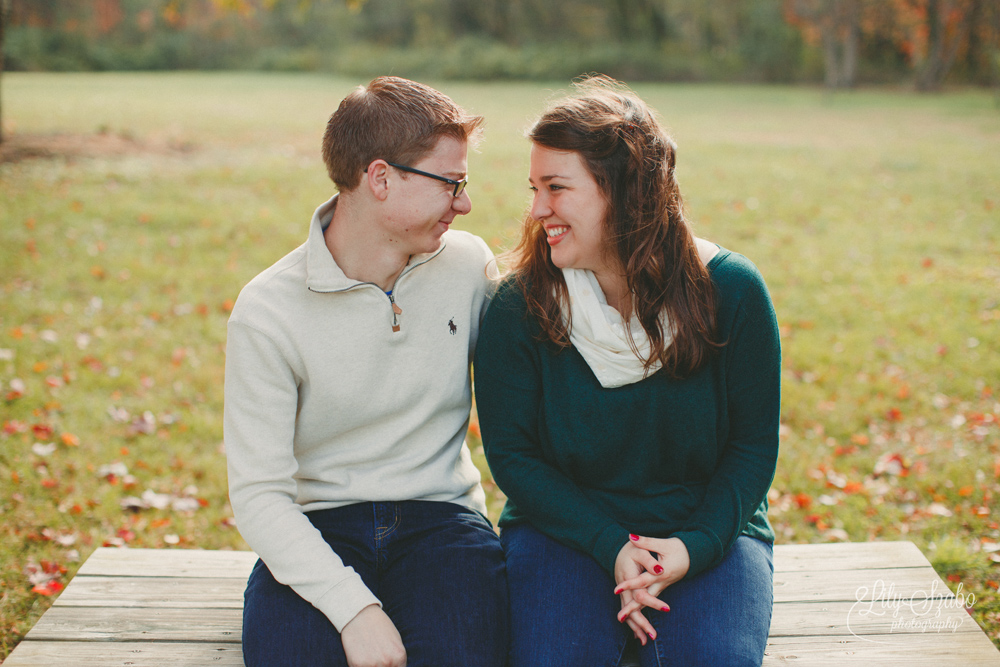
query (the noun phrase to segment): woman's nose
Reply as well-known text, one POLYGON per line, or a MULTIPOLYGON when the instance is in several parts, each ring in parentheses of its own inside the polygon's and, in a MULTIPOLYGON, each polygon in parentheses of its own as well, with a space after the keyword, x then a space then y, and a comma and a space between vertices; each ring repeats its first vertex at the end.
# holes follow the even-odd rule
POLYGON ((533 199, 530 211, 531 217, 536 220, 543 220, 551 215, 551 210, 547 199, 543 193, 537 193, 533 199))

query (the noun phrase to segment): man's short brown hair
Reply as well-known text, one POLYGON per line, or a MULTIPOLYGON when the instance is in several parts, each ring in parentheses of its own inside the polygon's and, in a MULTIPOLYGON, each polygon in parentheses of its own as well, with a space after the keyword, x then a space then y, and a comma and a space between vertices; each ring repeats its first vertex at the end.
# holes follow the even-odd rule
POLYGON ((442 136, 449 136, 462 141, 473 141, 478 138, 483 120, 482 116, 470 116, 447 96, 428 86, 402 78, 386 76, 374 79, 366 87, 360 86, 343 100, 330 118, 323 138, 322 153, 329 174, 340 192, 353 190, 360 184, 363 173, 373 160, 379 159, 411 166, 431 151, 442 136))

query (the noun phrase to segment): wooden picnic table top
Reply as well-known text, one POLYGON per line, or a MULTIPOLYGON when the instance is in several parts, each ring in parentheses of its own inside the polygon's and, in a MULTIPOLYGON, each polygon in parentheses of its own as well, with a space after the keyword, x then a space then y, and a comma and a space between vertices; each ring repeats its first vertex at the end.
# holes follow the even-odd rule
MULTIPOLYGON (((913 543, 902 541, 775 546, 775 605, 764 665, 824 666, 829 665, 930 666, 960 660, 963 665, 1000 665, 1000 653, 913 543)), ((256 556, 248 551, 219 551, 98 548, 82 566, 78 574, 4 662, 5 667, 65 665, 118 665, 129 666, 242 665, 241 634, 243 590, 256 556)))

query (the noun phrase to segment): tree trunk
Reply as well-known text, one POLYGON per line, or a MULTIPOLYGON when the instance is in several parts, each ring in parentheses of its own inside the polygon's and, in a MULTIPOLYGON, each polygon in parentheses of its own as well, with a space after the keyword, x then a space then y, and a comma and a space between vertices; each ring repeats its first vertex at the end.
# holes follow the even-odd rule
MULTIPOLYGON (((0 0, 0 80, 4 71, 4 57, 3 52, 5 27, 6 27, 7 12, 6 7, 7 3, 6 0, 0 0)), ((0 146, 4 141, 2 105, 2 92, 0 92, 0 146)), ((2 85, 0 85, 0 91, 2 91, 2 85)))
POLYGON ((825 84, 827 88, 834 89, 840 87, 840 71, 835 28, 831 19, 828 17, 823 22, 821 30, 824 58, 824 62, 825 84))
POLYGON ((621 42, 626 44, 649 40, 658 45, 665 41, 669 32, 666 12, 661 0, 615 0, 615 19, 616 31, 621 42))
POLYGON ((928 0, 928 54, 923 66, 917 76, 917 89, 923 92, 940 90, 944 80, 953 65, 960 47, 970 28, 971 12, 963 12, 960 21, 949 38, 945 17, 950 13, 951 5, 950 0, 928 0))
POLYGON ((842 50, 841 77, 841 85, 850 88, 856 84, 858 56, 860 37, 860 9, 858 0, 846 0, 848 2, 844 19, 846 23, 844 40, 842 50))
POLYGON ((647 0, 647 9, 654 43, 659 45, 666 41, 669 35, 669 31, 665 6, 662 0, 647 0))
POLYGON ((921 91, 928 91, 937 90, 940 86, 941 79, 940 70, 942 65, 944 29, 942 25, 940 0, 928 0, 927 9, 928 47, 927 54, 922 67, 917 76, 917 89, 921 91))

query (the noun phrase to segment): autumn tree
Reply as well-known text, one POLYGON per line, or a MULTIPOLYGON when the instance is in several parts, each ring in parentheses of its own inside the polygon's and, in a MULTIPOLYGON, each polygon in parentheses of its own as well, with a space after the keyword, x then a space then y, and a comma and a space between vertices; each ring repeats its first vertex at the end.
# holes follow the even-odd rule
POLYGON ((849 88, 855 85, 857 77, 858 58, 861 35, 861 16, 865 0, 790 0, 786 6, 786 19, 803 31, 807 39, 820 42, 822 48, 824 65, 824 83, 829 88, 849 88))
POLYGON ((985 83, 995 79, 1000 62, 996 59, 1000 47, 1000 8, 995 0, 893 0, 885 5, 879 29, 887 34, 905 56, 913 71, 915 87, 921 91, 936 91, 941 89, 947 77, 960 62, 963 66, 965 78, 985 83))

